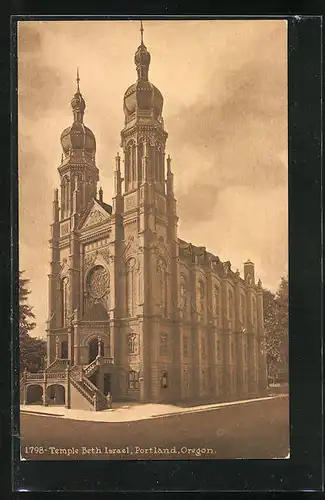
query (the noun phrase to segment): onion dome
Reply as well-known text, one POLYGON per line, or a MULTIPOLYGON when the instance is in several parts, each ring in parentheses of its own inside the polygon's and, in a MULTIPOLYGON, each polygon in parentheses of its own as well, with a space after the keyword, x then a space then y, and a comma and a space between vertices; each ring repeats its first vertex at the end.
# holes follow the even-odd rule
POLYGON ((148 117, 152 117, 161 122, 162 111, 163 107, 163 97, 161 93, 148 79, 148 75, 151 56, 143 42, 143 32, 142 21, 141 24, 141 43, 135 54, 134 60, 136 67, 138 77, 137 82, 129 87, 124 94, 124 110, 126 123, 128 122, 134 117, 136 112, 139 111, 139 116, 148 117))
POLYGON ((78 69, 77 72, 77 91, 71 101, 71 106, 73 111, 74 121, 72 125, 64 130, 61 135, 61 144, 63 151, 66 156, 71 152, 85 152, 95 157, 96 147, 96 142, 94 134, 89 128, 84 125, 83 120, 84 113, 86 106, 85 101, 80 91, 79 84, 80 79, 78 69))

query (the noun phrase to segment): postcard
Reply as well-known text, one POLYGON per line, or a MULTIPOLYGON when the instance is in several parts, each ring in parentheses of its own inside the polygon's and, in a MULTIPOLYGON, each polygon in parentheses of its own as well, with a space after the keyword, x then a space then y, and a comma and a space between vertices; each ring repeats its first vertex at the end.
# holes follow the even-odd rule
POLYGON ((288 166, 287 93, 287 20, 152 20, 19 20, 18 31, 19 304, 21 458, 25 460, 117 460, 276 459, 289 457, 288 312, 288 166))

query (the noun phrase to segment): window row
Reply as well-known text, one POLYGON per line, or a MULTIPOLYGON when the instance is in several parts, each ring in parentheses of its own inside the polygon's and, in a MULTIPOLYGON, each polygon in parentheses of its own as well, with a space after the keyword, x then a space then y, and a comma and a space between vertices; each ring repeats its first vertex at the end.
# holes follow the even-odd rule
MULTIPOLYGON (((204 314, 206 306, 206 296, 205 285, 203 281, 199 279, 197 287, 197 312, 204 314)), ((213 316, 220 317, 222 304, 220 286, 215 284, 213 288, 212 307, 213 316)), ((183 312, 187 311, 189 302, 188 298, 189 292, 185 276, 181 275, 180 296, 181 308, 183 312)), ((228 306, 227 313, 230 320, 234 320, 235 316, 235 299, 233 290, 228 290, 228 306)), ((247 319, 247 306, 245 294, 240 294, 240 318, 243 325, 246 325, 247 319)), ((252 311, 252 320, 253 324, 257 325, 257 319, 256 300, 253 296, 251 307, 252 311)))
MULTIPOLYGON (((129 390, 139 390, 139 372, 137 372, 133 370, 132 370, 128 372, 127 377, 127 385, 129 390)), ((163 370, 160 374, 160 387, 163 388, 168 388, 168 372, 163 370)))
MULTIPOLYGON (((138 274, 136 268, 136 260, 132 258, 127 261, 126 266, 126 308, 127 316, 132 317, 136 315, 137 297, 137 284, 138 274)), ((157 263, 157 301, 159 306, 160 312, 163 316, 167 316, 167 267, 165 262, 160 258, 157 263)))
POLYGON ((159 145, 155 146, 147 145, 145 150, 144 144, 140 142, 138 146, 134 144, 131 145, 126 149, 125 156, 126 187, 131 182, 143 180, 143 158, 146 153, 148 160, 149 174, 153 181, 159 181, 163 182, 165 173, 164 164, 164 153, 162 147, 159 145))

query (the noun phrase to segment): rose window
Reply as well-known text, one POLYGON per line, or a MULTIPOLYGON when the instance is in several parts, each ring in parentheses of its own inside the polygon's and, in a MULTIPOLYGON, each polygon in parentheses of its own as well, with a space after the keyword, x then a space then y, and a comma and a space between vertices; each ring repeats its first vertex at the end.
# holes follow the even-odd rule
POLYGON ((109 275, 107 271, 101 266, 95 266, 90 272, 88 279, 88 291, 92 297, 98 299, 103 297, 108 290, 109 286, 109 275))

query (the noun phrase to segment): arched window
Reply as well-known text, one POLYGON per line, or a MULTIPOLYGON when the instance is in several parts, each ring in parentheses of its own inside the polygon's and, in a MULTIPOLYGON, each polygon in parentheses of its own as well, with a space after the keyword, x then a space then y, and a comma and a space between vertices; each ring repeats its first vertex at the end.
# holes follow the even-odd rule
POLYGON ((128 146, 125 153, 125 165, 126 183, 126 187, 128 190, 131 180, 131 146, 128 146))
POLYGON ((166 333, 160 333, 159 350, 160 355, 168 355, 169 351, 168 338, 168 334, 166 333))
POLYGON ((161 149, 160 156, 160 180, 163 181, 165 176, 164 161, 164 153, 161 149))
POLYGON ((139 388, 139 374, 136 372, 132 370, 128 372, 128 378, 127 376, 128 384, 128 389, 133 390, 138 390, 139 388))
POLYGON ((204 313, 205 307, 205 289, 204 284, 202 280, 200 280, 199 283, 199 311, 201 314, 204 313))
POLYGON ((131 317, 135 316, 136 310, 136 271, 135 269, 136 261, 133 257, 127 261, 126 266, 126 296, 127 316, 131 317))
POLYGON ((155 181, 159 181, 160 174, 159 169, 160 171, 160 152, 158 147, 156 147, 155 154, 155 181))
POLYGON ((256 304, 256 300, 254 296, 252 299, 252 319, 253 325, 257 326, 257 315, 256 304))
POLYGON ((180 299, 181 303, 180 305, 183 312, 185 312, 185 311, 187 307, 187 286, 186 281, 184 276, 181 276, 180 293, 180 299))
POLYGON ((165 262, 161 259, 158 262, 157 266, 157 270, 159 287, 159 294, 158 301, 159 299, 160 313, 164 316, 168 315, 167 314, 167 271, 165 262))
POLYGON ((62 279, 61 284, 61 326, 63 327, 67 325, 68 307, 68 278, 66 277, 62 279))
POLYGON ((144 146, 142 141, 140 141, 138 147, 138 177, 139 181, 142 181, 142 161, 144 153, 144 146))
POLYGON ((163 371, 161 374, 161 388, 167 388, 168 386, 168 373, 167 371, 163 371))
POLYGON ((228 291, 228 295, 229 313, 229 318, 231 321, 234 317, 234 298, 233 291, 231 290, 228 291))
POLYGON ((71 198, 70 191, 70 180, 68 176, 66 184, 66 206, 65 204, 66 212, 66 216, 69 216, 70 210, 70 202, 71 198))
POLYGON ((219 286, 217 285, 215 285, 214 290, 214 313, 216 317, 219 317, 220 311, 220 301, 219 290, 219 286))
POLYGON ((240 297, 241 303, 241 318, 243 326, 246 326, 246 299, 244 295, 242 293, 240 297))
POLYGON ((136 147, 134 143, 132 144, 131 153, 131 165, 132 177, 132 181, 136 181, 137 177, 136 172, 136 147))
POLYGON ((69 179, 66 175, 62 180, 61 189, 61 218, 65 218, 67 216, 68 208, 68 200, 69 195, 68 191, 69 179))
POLYGON ((156 155, 156 151, 154 146, 148 144, 147 149, 148 153, 148 157, 149 175, 154 182, 155 179, 155 171, 156 155))

